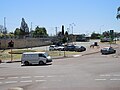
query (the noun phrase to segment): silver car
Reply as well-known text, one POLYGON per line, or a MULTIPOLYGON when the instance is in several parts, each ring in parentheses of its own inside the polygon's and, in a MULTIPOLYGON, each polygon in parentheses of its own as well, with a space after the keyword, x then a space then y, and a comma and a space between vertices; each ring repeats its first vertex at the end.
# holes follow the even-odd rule
POLYGON ((101 48, 101 53, 105 55, 107 54, 111 54, 116 53, 116 50, 114 48, 110 47, 106 47, 102 49, 101 48))

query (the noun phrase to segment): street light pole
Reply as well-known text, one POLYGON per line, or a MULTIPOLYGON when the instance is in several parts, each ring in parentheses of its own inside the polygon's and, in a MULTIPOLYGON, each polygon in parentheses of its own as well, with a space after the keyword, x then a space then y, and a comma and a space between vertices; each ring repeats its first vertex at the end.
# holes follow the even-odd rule
POLYGON ((100 28, 100 38, 101 40, 102 31, 101 33, 102 27, 105 25, 101 25, 100 28))
POLYGON ((68 25, 72 26, 71 27, 72 31, 72 45, 73 43, 74 40, 73 39, 74 27, 75 26, 77 26, 73 23, 68 25))

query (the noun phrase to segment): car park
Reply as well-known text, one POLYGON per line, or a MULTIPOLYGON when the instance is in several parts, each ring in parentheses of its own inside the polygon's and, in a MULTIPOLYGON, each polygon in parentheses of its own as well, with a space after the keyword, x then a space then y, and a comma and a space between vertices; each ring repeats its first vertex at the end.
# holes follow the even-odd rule
POLYGON ((45 52, 25 52, 24 54, 23 52, 21 59, 21 63, 24 65, 36 64, 40 64, 40 65, 52 62, 52 58, 45 52))
POLYGON ((116 53, 116 50, 114 48, 110 47, 103 47, 105 48, 101 49, 101 53, 105 55, 107 54, 111 54, 116 53))

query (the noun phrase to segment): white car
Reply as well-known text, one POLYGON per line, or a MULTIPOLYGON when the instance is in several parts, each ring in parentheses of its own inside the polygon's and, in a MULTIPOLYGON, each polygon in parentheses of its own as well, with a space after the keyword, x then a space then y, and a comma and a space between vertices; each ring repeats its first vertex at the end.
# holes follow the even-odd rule
POLYGON ((27 52, 22 54, 21 63, 24 65, 37 64, 41 64, 39 65, 45 64, 51 62, 52 62, 52 58, 45 52, 27 52))
POLYGON ((49 51, 52 51, 57 50, 58 47, 55 45, 50 45, 49 47, 49 51))

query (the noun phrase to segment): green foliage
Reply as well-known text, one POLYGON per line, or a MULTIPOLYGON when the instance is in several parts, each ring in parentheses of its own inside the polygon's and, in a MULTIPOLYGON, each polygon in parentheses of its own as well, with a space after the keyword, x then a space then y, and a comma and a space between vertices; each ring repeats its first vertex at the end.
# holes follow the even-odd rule
POLYGON ((91 39, 100 39, 100 36, 102 36, 98 33, 93 32, 91 35, 91 39))
POLYGON ((42 27, 38 27, 38 25, 35 29, 35 31, 33 33, 34 36, 48 36, 46 28, 42 27))
POLYGON ((18 28, 16 28, 15 32, 14 30, 14 35, 17 36, 19 36, 21 34, 21 30, 18 28))
POLYGON ((120 12, 119 14, 120 10, 120 8, 119 6, 117 10, 117 14, 116 18, 119 19, 120 19, 120 12))

